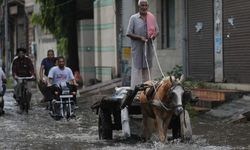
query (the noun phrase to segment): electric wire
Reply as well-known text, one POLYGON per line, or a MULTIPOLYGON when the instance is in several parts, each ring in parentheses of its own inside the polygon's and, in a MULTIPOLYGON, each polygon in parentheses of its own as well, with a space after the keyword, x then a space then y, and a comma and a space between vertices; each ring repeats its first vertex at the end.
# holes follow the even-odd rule
MULTIPOLYGON (((50 8, 51 9, 59 7, 61 7, 70 3, 74 1, 72 0, 68 0, 68 1, 58 4, 54 6, 48 6, 45 8, 50 8)), ((43 5, 42 7, 44 7, 43 5)))

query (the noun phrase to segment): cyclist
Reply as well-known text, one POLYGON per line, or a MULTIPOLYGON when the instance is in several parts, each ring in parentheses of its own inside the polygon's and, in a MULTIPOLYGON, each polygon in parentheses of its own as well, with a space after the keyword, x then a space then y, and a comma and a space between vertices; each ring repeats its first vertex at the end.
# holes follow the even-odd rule
POLYGON ((6 80, 7 82, 6 76, 2 68, 2 61, 0 58, 0 96, 4 96, 6 89, 6 84, 5 86, 6 80))
POLYGON ((6 86, 5 86, 7 79, 6 81, 6 76, 2 68, 2 59, 0 59, 0 116, 5 113, 3 109, 4 109, 4 101, 3 97, 5 93, 6 89, 6 86))
MULTIPOLYGON (((57 61, 58 65, 53 67, 49 72, 48 77, 49 78, 48 87, 52 89, 48 91, 50 91, 53 92, 54 90, 52 85, 60 85, 60 83, 64 82, 68 82, 70 84, 74 91, 76 91, 76 88, 78 85, 75 80, 72 70, 68 67, 65 66, 65 61, 64 57, 60 56, 61 57, 57 57, 57 61)), ((50 93, 50 98, 53 98, 52 93, 50 93)), ((74 99, 75 103, 76 105, 76 99, 74 99)), ((51 102, 52 99, 50 99, 51 102)))
MULTIPOLYGON (((22 48, 18 48, 17 51, 17 55, 14 59, 12 65, 12 75, 13 77, 17 82, 16 86, 14 88, 14 98, 16 99, 17 103, 18 105, 20 100, 21 94, 21 87, 17 77, 35 77, 34 68, 34 67, 31 60, 28 56, 25 55, 26 51, 26 49, 22 48)), ((29 85, 28 86, 29 88, 29 85)))
POLYGON ((47 101, 48 97, 47 93, 48 91, 47 85, 48 79, 48 75, 49 71, 52 67, 56 65, 56 58, 54 57, 54 53, 53 49, 49 49, 47 52, 47 57, 42 60, 40 68, 40 73, 39 71, 40 78, 39 83, 38 85, 40 90, 44 97, 43 98, 41 102, 43 102, 47 101))

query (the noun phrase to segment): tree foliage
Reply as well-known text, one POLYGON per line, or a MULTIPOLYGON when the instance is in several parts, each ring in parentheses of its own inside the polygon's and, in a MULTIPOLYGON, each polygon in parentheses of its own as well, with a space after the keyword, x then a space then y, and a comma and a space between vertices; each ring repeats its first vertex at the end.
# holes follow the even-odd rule
POLYGON ((73 0, 36 0, 36 2, 40 7, 40 11, 37 13, 33 13, 31 19, 33 24, 37 24, 41 26, 41 28, 48 31, 52 34, 54 35, 58 42, 58 46, 57 47, 60 54, 61 55, 67 56, 67 50, 69 50, 68 43, 69 37, 70 39, 71 26, 72 22, 74 22, 73 18, 74 14, 75 4, 73 0))
POLYGON ((180 78, 183 73, 183 69, 181 65, 176 65, 171 71, 167 72, 167 75, 171 76, 175 76, 176 78, 180 78))

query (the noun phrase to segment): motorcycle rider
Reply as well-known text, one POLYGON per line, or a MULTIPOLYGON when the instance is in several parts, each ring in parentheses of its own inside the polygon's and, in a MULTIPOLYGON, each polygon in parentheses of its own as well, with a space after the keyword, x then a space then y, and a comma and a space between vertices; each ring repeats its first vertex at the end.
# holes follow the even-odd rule
POLYGON ((48 82, 48 86, 50 86, 54 84, 60 84, 62 82, 68 82, 72 85, 78 86, 77 85, 77 84, 74 77, 72 70, 68 67, 65 66, 65 61, 64 57, 61 56, 57 58, 58 64, 57 66, 52 67, 50 71, 49 70, 48 78, 49 78, 48 82))
MULTIPOLYGON (((54 92, 55 91, 55 87, 56 85, 60 85, 60 83, 64 82, 68 82, 75 92, 77 89, 77 84, 74 77, 72 70, 68 67, 65 66, 65 61, 64 57, 60 56, 61 57, 57 57, 57 61, 58 65, 51 68, 48 75, 49 80, 48 81, 48 87, 51 89, 48 91, 54 92)), ((53 98, 53 93, 52 94, 51 92, 49 97, 52 99, 48 100, 51 102, 53 98)), ((75 103, 76 105, 76 99, 74 99, 75 103)))

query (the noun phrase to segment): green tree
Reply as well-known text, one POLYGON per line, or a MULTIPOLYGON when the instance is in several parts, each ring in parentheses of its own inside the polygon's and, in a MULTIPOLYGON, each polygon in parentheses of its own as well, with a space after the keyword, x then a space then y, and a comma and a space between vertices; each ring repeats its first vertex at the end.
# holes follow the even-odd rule
POLYGON ((57 49, 59 53, 59 55, 62 55, 66 57, 67 61, 67 65, 73 69, 73 71, 78 70, 78 57, 77 46, 76 19, 76 0, 36 0, 36 3, 38 3, 40 7, 40 9, 39 13, 33 13, 31 19, 33 24, 37 24, 41 26, 42 28, 43 29, 48 31, 52 34, 54 35, 58 42, 57 45, 57 49))

